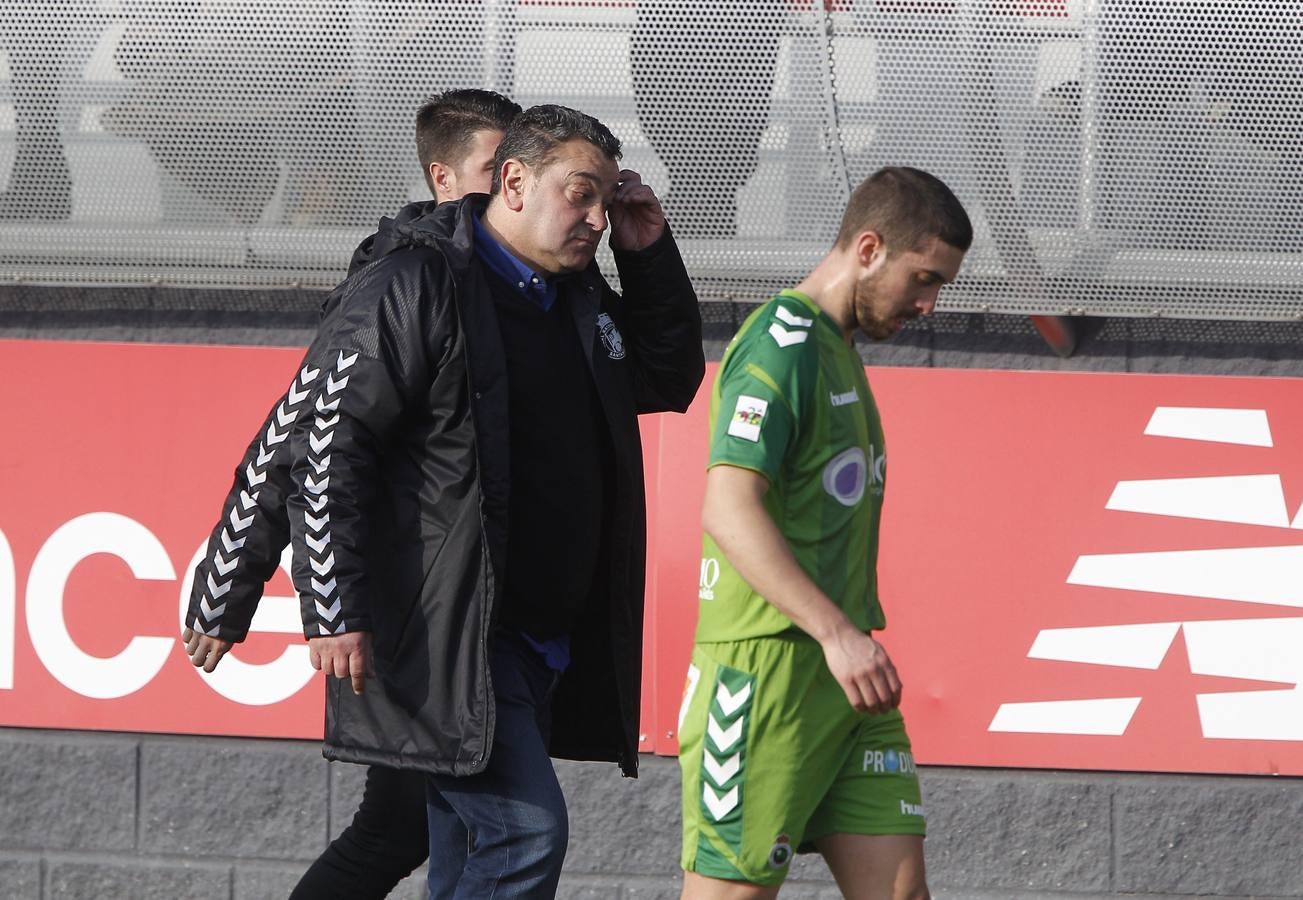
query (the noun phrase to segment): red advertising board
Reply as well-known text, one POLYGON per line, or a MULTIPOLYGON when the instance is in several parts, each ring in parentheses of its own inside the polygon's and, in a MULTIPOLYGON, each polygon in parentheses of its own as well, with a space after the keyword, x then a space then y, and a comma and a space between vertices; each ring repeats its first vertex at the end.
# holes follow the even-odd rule
MULTIPOLYGON (((1281 379, 870 368, 887 435, 889 461, 880 573, 889 626, 882 638, 904 675, 906 712, 919 762, 939 764, 1134 770, 1303 774, 1303 462, 1303 383, 1281 379)), ((316 738, 321 732, 321 681, 308 666, 287 576, 274 578, 251 634, 210 677, 192 669, 174 640, 191 570, 247 439, 294 373, 301 350, 0 342, 0 573, 0 725, 316 738)), ((706 389, 689 415, 648 418, 643 425, 651 522, 642 748, 671 754, 697 600, 706 389)))

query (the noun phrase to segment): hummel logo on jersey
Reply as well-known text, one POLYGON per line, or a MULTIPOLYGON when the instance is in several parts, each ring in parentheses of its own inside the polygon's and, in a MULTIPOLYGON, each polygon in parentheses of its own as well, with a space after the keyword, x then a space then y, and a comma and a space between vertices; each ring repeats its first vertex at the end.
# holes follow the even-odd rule
POLYGON ((746 395, 740 395, 737 400, 734 412, 727 430, 728 435, 737 437, 754 442, 758 442, 760 437, 760 431, 764 416, 767 410, 768 401, 746 395))
POLYGON ((860 400, 856 391, 853 389, 840 393, 835 393, 829 392, 830 403, 834 407, 839 407, 856 403, 860 400))
POLYGON ((900 802, 900 811, 902 815, 924 817, 925 815, 923 804, 912 804, 902 800, 900 802))

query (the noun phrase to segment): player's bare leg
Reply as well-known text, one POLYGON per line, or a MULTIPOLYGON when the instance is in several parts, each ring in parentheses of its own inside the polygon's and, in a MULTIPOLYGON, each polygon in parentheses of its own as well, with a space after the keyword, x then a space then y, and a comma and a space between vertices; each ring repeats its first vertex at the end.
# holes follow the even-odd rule
POLYGON ((931 900, 926 883, 922 837, 914 835, 898 835, 880 836, 849 834, 833 834, 815 841, 816 847, 825 859, 844 897, 848 900, 931 900))
POLYGON ((763 886, 747 882, 719 879, 703 876, 693 872, 685 872, 681 900, 772 900, 778 896, 779 886, 763 886))

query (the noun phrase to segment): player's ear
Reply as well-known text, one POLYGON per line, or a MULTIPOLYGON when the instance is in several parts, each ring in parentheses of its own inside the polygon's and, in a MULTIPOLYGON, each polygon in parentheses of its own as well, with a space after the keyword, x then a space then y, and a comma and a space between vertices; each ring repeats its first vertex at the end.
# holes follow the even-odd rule
POLYGON ((854 243, 857 259, 861 266, 868 268, 872 268, 878 259, 885 257, 886 253, 886 247, 881 235, 872 229, 868 229, 858 234, 854 243))

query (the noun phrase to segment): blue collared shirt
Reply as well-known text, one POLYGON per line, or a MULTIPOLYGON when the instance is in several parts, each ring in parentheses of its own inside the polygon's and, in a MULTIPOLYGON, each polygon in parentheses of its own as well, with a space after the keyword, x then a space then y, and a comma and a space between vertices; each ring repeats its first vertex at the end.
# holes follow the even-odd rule
POLYGON ((474 250, 481 261, 493 272, 514 288, 520 295, 529 299, 545 311, 551 310, 557 296, 556 286, 546 276, 538 274, 499 243, 482 224, 479 216, 472 216, 474 235, 474 250))

